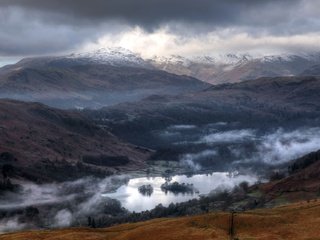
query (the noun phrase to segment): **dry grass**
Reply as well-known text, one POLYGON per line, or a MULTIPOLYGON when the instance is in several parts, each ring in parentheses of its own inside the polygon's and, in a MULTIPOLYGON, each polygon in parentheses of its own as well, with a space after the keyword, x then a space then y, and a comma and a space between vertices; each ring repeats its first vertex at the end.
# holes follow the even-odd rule
MULTIPOLYGON (((0 240, 102 240, 122 240, 126 239, 135 240, 158 240, 162 239, 169 240, 198 240, 221 239, 228 239, 229 213, 211 213, 209 214, 190 217, 167 219, 158 219, 150 221, 131 224, 126 224, 104 229, 73 228, 61 230, 39 231, 33 231, 0 235, 0 240)), ((263 240, 284 239, 293 239, 297 240, 302 239, 320 239, 320 201, 315 201, 311 202, 302 202, 271 209, 264 209, 242 213, 237 213, 235 219, 235 229, 236 235, 240 240, 259 239, 263 240)))

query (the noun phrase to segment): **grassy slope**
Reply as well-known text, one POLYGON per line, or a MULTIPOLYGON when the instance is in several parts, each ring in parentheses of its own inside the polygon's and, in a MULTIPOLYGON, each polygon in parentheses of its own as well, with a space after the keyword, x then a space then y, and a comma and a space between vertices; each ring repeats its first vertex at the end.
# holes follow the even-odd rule
MULTIPOLYGON (((163 239, 170 240, 185 239, 183 240, 212 239, 228 239, 228 232, 229 218, 230 214, 226 213, 211 213, 204 215, 171 219, 158 219, 150 221, 132 224, 126 224, 104 229, 95 229, 79 228, 59 230, 23 232, 19 233, 5 234, 0 236, 0 240, 41 240, 45 239, 74 240, 112 240, 122 240, 126 239, 135 240, 143 240, 141 239, 156 240, 163 239)), ((314 201, 310 202, 301 202, 272 209, 264 209, 235 214, 235 228, 236 236, 240 239, 263 239, 267 240, 274 239, 320 239, 320 201, 314 201)))

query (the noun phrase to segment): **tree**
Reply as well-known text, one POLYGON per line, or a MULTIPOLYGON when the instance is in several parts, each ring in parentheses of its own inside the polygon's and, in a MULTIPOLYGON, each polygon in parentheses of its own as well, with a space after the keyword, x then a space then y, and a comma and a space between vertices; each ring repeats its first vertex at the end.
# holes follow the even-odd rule
POLYGON ((88 227, 91 227, 92 223, 92 220, 90 216, 88 218, 88 224, 87 222, 88 227))
POLYGON ((14 167, 10 164, 4 164, 2 167, 2 174, 4 179, 5 179, 13 175, 14 171, 14 167))
POLYGON ((91 226, 92 228, 96 228, 95 219, 93 217, 92 220, 91 226))

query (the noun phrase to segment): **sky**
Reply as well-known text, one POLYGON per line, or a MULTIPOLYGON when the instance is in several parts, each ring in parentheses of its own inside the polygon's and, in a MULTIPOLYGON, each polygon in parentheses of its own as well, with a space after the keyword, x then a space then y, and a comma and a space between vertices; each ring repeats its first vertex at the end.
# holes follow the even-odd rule
POLYGON ((140 54, 144 57, 175 55, 189 56, 210 55, 232 53, 247 53, 259 55, 266 55, 286 53, 302 53, 320 51, 320 0, 173 0, 29 0, 0 0, 0 66, 25 57, 49 55, 58 55, 84 51, 105 47, 123 47, 140 54))

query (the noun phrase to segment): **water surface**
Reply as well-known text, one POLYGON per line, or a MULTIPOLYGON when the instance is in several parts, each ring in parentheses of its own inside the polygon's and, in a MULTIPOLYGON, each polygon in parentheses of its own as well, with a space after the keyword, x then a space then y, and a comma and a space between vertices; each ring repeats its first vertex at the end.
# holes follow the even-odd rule
POLYGON ((161 189, 161 185, 166 182, 166 179, 162 177, 143 177, 130 179, 128 183, 118 188, 116 192, 103 194, 103 196, 119 200, 121 202, 122 206, 131 211, 139 212, 152 209, 159 204, 167 206, 171 203, 185 202, 191 199, 197 198, 201 195, 210 193, 212 191, 231 189, 235 186, 244 181, 252 184, 257 181, 257 176, 241 175, 235 173, 219 172, 215 172, 211 174, 199 174, 191 176, 179 175, 172 177, 171 182, 185 183, 192 184, 199 191, 192 193, 183 193, 175 194, 171 192, 164 193, 161 189), (138 189, 140 186, 150 184, 153 188, 153 192, 151 196, 145 196, 140 193, 138 189))

